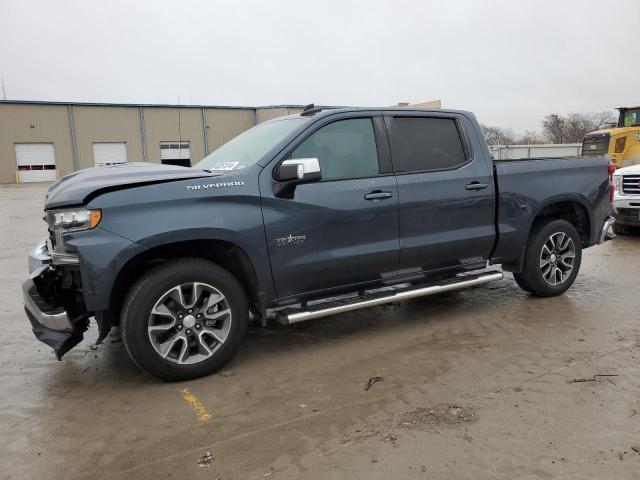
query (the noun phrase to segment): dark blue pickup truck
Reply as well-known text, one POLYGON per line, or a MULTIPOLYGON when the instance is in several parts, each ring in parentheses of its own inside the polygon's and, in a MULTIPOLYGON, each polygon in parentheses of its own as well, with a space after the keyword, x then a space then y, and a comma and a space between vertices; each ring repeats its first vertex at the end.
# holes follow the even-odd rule
POLYGON ((492 162, 475 117, 464 111, 391 109, 319 109, 309 106, 304 112, 263 123, 231 140, 192 168, 143 163, 86 169, 63 178, 48 190, 44 213, 50 235, 30 256, 30 276, 23 286, 25 309, 36 337, 52 347, 59 358, 80 341, 92 316, 98 322, 100 342, 112 326, 120 326, 126 349, 139 368, 168 381, 210 374, 225 364, 239 347, 251 318, 264 325, 270 318, 287 324, 361 308, 485 283, 502 278, 502 270, 512 272, 519 286, 536 296, 560 295, 574 282, 580 266, 582 249, 604 242, 612 222, 611 173, 608 160, 601 157, 542 159, 492 162))

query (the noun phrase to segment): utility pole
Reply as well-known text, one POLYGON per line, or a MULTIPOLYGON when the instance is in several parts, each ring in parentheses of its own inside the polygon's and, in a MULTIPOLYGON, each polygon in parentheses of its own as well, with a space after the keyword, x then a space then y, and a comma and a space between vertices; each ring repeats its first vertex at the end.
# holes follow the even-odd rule
POLYGON ((5 100, 6 100, 6 92, 4 80, 4 76, 3 78, 2 76, 1 81, 2 99, 5 100))

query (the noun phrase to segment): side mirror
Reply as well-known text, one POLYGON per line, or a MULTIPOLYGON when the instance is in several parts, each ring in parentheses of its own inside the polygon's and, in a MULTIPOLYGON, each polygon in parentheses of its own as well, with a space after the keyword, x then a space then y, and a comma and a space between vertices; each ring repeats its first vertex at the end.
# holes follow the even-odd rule
POLYGON ((276 197, 293 199, 296 185, 318 181, 322 179, 322 175, 318 158, 300 158, 298 159, 289 159, 282 162, 274 174, 274 193, 276 197))
POLYGON ((299 159, 289 159, 282 162, 279 167, 275 176, 278 181, 283 182, 299 184, 317 181, 322 179, 322 176, 319 162, 317 158, 301 158, 299 159))

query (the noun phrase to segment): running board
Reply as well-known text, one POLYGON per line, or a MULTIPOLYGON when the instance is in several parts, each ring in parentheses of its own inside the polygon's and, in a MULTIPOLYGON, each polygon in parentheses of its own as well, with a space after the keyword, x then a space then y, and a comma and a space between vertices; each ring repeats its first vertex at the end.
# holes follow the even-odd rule
POLYGON ((389 303, 475 286, 502 279, 504 273, 497 271, 468 275, 457 277, 424 287, 406 290, 400 290, 390 294, 388 291, 381 294, 371 294, 336 302, 328 302, 316 305, 307 309, 290 309, 278 312, 276 318, 279 323, 286 325, 337 314, 389 303))

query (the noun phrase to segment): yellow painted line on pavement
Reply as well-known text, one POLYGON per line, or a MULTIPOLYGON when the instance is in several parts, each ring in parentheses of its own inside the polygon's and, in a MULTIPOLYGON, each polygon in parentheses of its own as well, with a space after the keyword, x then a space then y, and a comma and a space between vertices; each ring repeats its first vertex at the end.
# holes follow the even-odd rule
POLYGON ((196 415, 200 421, 206 421, 211 419, 212 415, 208 413, 206 409, 196 396, 195 394, 191 393, 189 389, 186 387, 180 390, 183 396, 184 400, 188 402, 194 408, 196 415))

